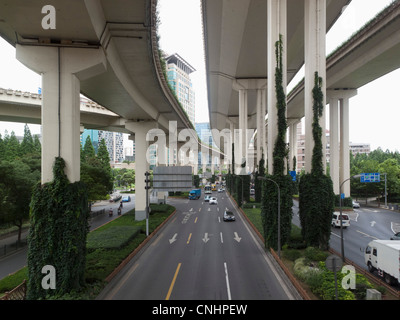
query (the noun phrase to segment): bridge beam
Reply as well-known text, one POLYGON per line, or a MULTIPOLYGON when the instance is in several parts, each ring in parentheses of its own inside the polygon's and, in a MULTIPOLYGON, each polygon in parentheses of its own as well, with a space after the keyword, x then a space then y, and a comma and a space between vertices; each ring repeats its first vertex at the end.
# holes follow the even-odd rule
POLYGON ((66 163, 65 173, 72 184, 80 179, 80 82, 106 71, 106 59, 101 49, 86 49, 38 46, 24 46, 16 44, 16 56, 18 60, 29 68, 42 75, 42 110, 41 114, 42 132, 42 163, 41 180, 43 184, 53 180, 52 168, 56 157, 62 157, 66 163))
MULTIPOLYGON (((312 134, 313 110, 313 100, 312 91, 314 87, 315 71, 323 80, 322 84, 323 100, 323 105, 326 106, 326 0, 305 0, 305 170, 307 173, 311 172, 312 162, 312 154, 314 146, 314 142, 312 134)), ((326 145, 325 125, 325 110, 320 120, 320 125, 322 129, 322 144, 324 149, 326 145)), ((323 150, 323 165, 326 165, 325 149, 323 150)))

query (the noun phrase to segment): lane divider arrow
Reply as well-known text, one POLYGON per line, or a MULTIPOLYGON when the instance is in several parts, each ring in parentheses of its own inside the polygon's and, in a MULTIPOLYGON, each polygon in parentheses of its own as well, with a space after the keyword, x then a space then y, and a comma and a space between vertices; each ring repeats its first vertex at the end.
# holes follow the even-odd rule
POLYGON ((173 237, 170 239, 169 240, 170 245, 171 244, 177 240, 176 237, 177 239, 177 233, 175 233, 173 237))
POLYGON ((205 235, 203 239, 202 239, 204 243, 207 243, 210 239, 208 237, 208 233, 205 233, 205 235))
POLYGON ((235 238, 234 236, 234 240, 236 240, 239 244, 242 238, 239 237, 237 232, 234 232, 235 238))

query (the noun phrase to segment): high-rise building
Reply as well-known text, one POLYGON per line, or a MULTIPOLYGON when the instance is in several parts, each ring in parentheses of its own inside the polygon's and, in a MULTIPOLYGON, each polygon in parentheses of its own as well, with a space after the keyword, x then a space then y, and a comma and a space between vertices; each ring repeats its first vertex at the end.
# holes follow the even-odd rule
POLYGON ((110 161, 114 163, 118 162, 122 162, 124 160, 123 147, 123 133, 112 132, 90 129, 89 130, 85 129, 81 136, 81 143, 84 147, 84 145, 88 136, 90 136, 92 143, 96 153, 97 154, 98 149, 100 141, 104 139, 106 144, 110 159, 110 161))
POLYGON ((195 94, 192 83, 190 78, 190 74, 196 71, 192 66, 176 53, 165 58, 167 66, 166 69, 167 75, 167 79, 170 85, 175 92, 178 99, 192 124, 196 123, 195 122, 195 94))

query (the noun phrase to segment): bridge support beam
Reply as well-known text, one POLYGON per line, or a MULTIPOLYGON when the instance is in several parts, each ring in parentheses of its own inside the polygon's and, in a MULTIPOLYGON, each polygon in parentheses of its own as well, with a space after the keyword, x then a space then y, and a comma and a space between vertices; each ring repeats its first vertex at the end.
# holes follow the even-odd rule
POLYGON ((148 132, 156 127, 156 123, 152 121, 144 122, 137 122, 129 121, 125 123, 125 128, 134 134, 135 148, 136 152, 135 163, 135 220, 140 221, 146 219, 146 201, 145 178, 145 173, 149 168, 149 163, 147 160, 147 154, 149 143, 147 137, 148 132))
MULTIPOLYGON (((312 134, 313 110, 313 100, 312 91, 314 87, 315 72, 318 72, 318 76, 323 79, 322 86, 322 90, 324 98, 323 105, 326 106, 326 0, 305 0, 305 170, 307 173, 311 172, 312 162, 312 154, 314 146, 314 142, 312 134)), ((325 154, 326 138, 325 131, 326 127, 325 120, 325 110, 320 120, 320 125, 322 129, 323 160, 323 165, 326 165, 325 154)))
POLYGON ((267 20, 268 40, 268 55, 267 59, 268 67, 268 79, 269 83, 268 88, 268 96, 267 100, 268 116, 268 173, 273 175, 273 157, 274 147, 278 132, 277 123, 278 118, 277 113, 277 101, 275 89, 275 73, 277 61, 275 51, 276 53, 275 47, 276 43, 282 35, 283 49, 282 55, 283 77, 283 86, 286 94, 287 74, 286 70, 287 68, 287 0, 268 0, 268 16, 267 20))
POLYGON ((53 180, 52 168, 56 157, 62 157, 66 163, 65 172, 71 183, 75 182, 80 180, 80 82, 106 71, 106 59, 101 49, 85 49, 58 47, 30 46, 16 45, 16 56, 18 60, 29 68, 42 75, 42 142, 42 165, 41 180, 43 184, 53 180))
MULTIPOLYGON (((297 135, 297 131, 298 123, 301 121, 297 120, 296 120, 289 125, 289 167, 291 171, 292 170, 294 165, 293 157, 294 158, 295 156, 297 161, 297 151, 298 150, 297 146, 298 142, 297 135)), ((298 168, 294 168, 295 171, 298 168)))

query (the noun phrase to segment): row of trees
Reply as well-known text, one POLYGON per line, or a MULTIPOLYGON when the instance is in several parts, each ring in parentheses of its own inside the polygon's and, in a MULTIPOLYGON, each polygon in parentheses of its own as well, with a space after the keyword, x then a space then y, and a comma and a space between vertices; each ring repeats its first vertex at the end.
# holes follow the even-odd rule
POLYGON ((350 155, 350 159, 351 175, 354 175, 362 173, 381 173, 381 183, 361 183, 359 179, 351 179, 351 192, 353 197, 361 197, 365 198, 378 196, 377 197, 384 196, 384 191, 385 187, 383 174, 386 173, 387 177, 387 185, 388 201, 395 202, 400 202, 400 153, 387 150, 385 152, 381 149, 373 150, 369 155, 363 154, 359 154, 355 156, 350 155))
MULTIPOLYGON (((28 126, 29 125, 25 125, 24 132, 24 137, 20 143, 14 132, 10 134, 6 131, 3 137, 0 133, 0 225, 14 225, 19 228, 19 241, 23 224, 29 217, 29 213, 33 187, 40 181, 41 175, 41 145, 37 136, 32 136, 28 126)), ((88 197, 90 201, 104 199, 113 188, 113 177, 110 165, 108 153, 104 139, 100 143, 97 155, 89 138, 85 143, 81 150, 81 181, 84 182, 88 190, 88 197)))

